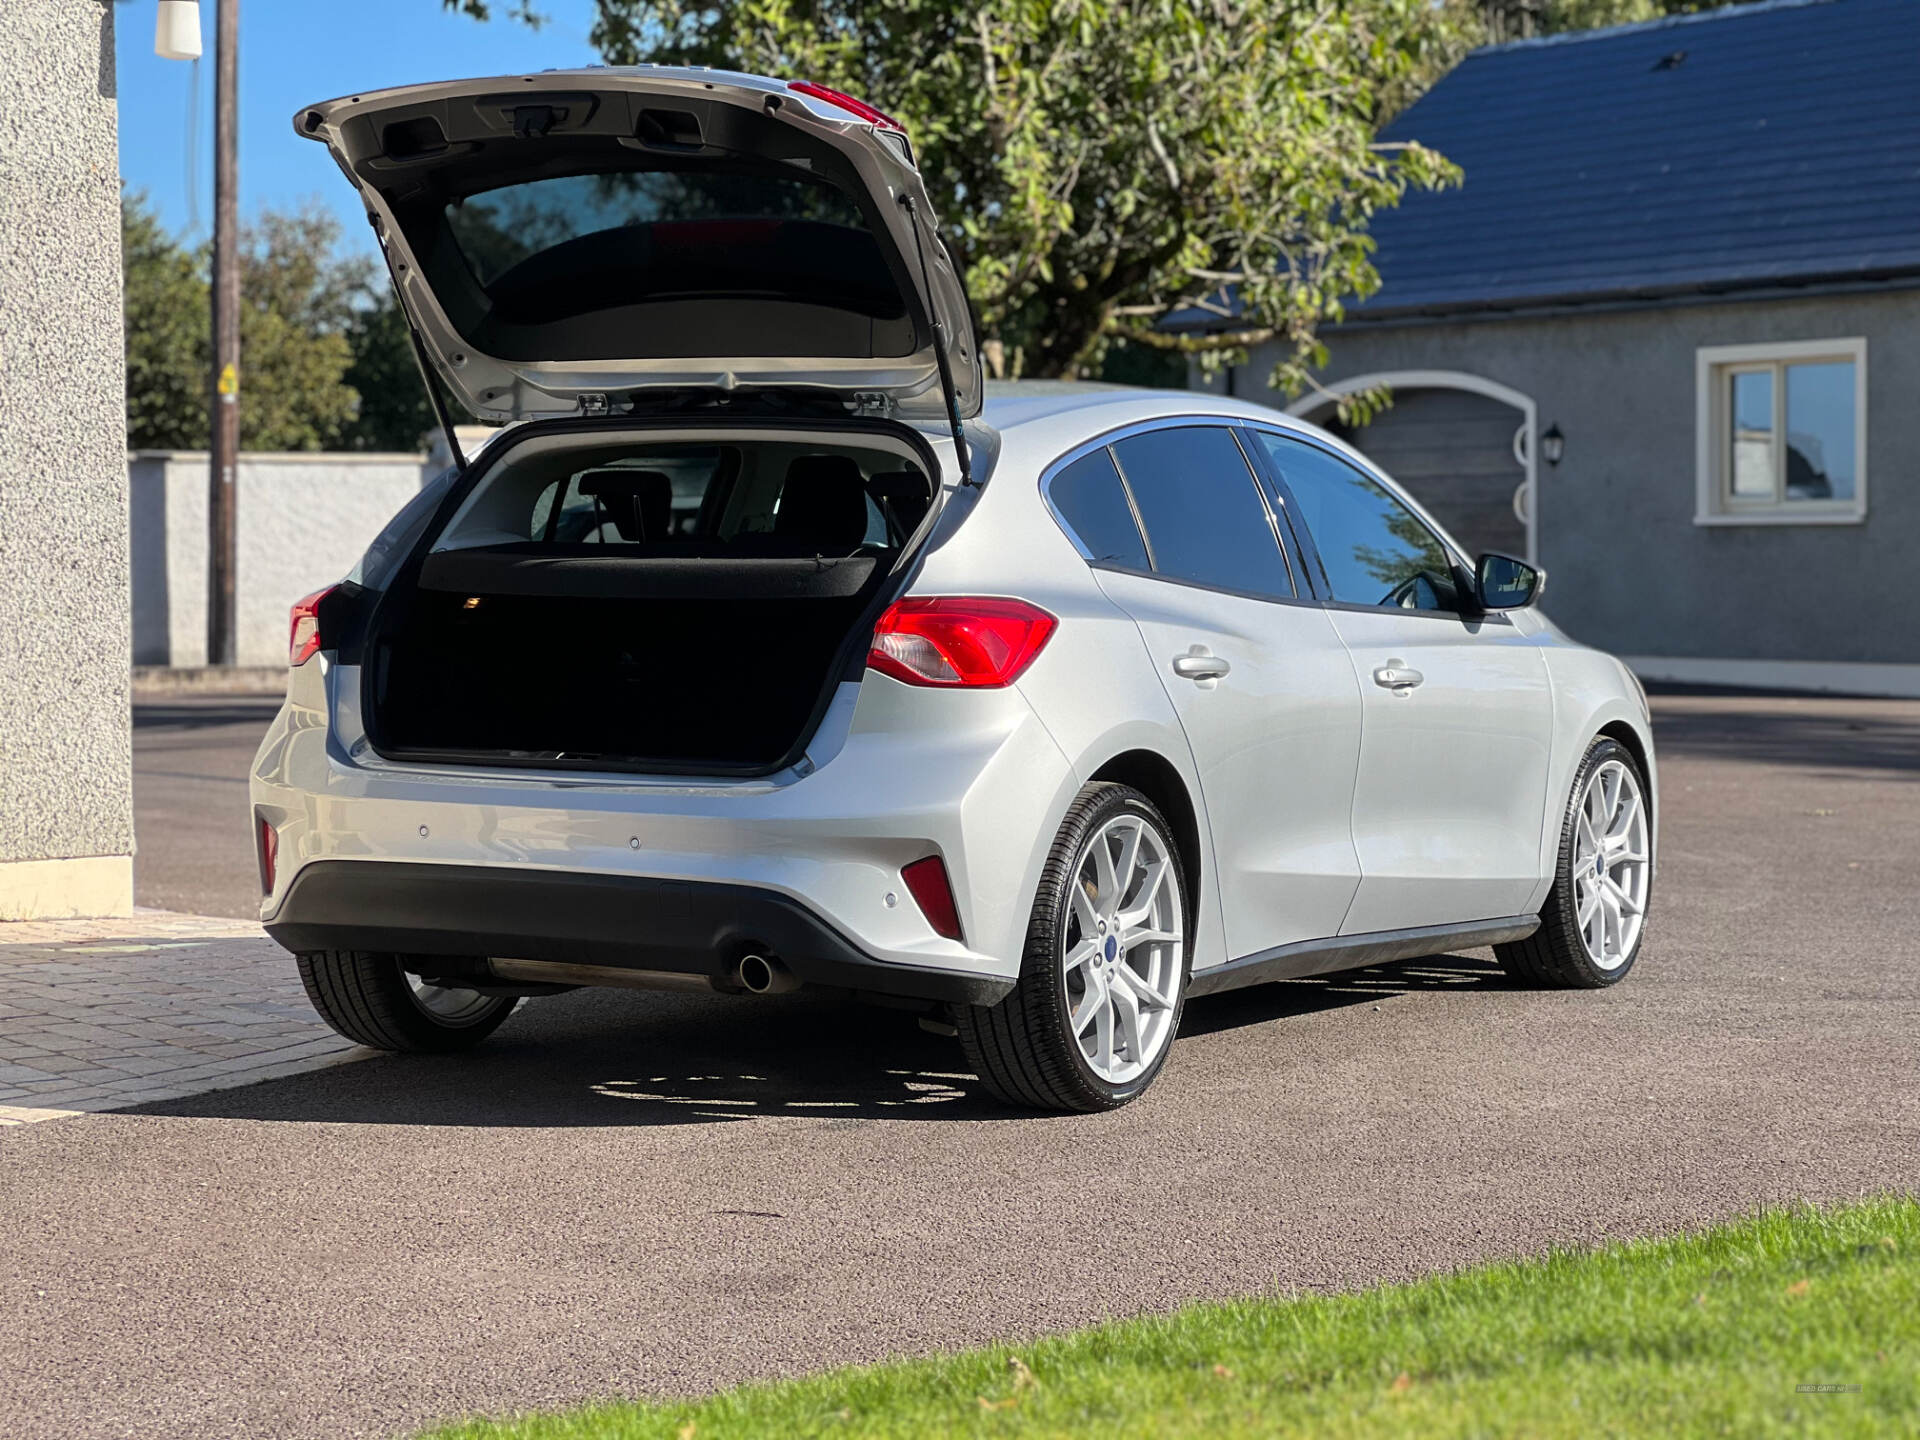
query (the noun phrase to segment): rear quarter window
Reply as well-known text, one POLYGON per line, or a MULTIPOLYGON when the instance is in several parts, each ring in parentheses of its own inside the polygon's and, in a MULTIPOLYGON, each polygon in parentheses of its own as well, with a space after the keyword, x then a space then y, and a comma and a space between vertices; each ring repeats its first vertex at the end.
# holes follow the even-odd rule
POLYGON ((450 467, 429 481, 396 514, 370 544, 367 550, 345 578, 347 582, 373 590, 383 590, 422 536, 443 498, 459 477, 460 472, 450 467))
POLYGON ((1144 571, 1151 569, 1148 554, 1111 455, 1104 446, 1065 466, 1052 477, 1047 493, 1058 518, 1095 564, 1105 564, 1144 571))

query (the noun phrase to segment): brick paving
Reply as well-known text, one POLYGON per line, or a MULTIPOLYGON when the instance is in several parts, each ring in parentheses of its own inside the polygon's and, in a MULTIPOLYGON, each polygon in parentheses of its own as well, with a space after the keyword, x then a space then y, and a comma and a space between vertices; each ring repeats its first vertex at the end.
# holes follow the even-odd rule
POLYGON ((306 1000, 290 957, 251 922, 142 910, 127 919, 0 923, 0 1127, 110 1110, 268 1079, 368 1055, 320 1023, 306 1000))

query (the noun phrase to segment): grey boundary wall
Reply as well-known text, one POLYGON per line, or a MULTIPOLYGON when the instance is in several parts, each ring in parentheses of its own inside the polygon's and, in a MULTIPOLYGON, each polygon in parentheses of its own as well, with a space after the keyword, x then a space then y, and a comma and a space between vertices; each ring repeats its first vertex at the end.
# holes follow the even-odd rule
POLYGON ((128 652, 130 637, 117 128, 112 5, 102 0, 6 0, 0 34, 0 918, 124 911, 131 903, 132 824, 128 652))

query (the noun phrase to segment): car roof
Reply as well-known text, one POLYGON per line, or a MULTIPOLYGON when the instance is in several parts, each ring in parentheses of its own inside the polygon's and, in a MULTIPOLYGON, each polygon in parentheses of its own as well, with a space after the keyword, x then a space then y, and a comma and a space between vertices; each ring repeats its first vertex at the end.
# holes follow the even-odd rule
POLYGON ((981 419, 1011 448, 1062 446, 1126 425, 1149 420, 1187 416, 1251 420, 1328 439, 1324 430, 1269 406, 1199 390, 1163 390, 1089 382, 1039 381, 988 381, 981 419))
POLYGON ((1391 492, 1406 503, 1462 557, 1470 555, 1424 506, 1359 450, 1323 428, 1268 405, 1198 390, 1162 390, 1084 382, 1032 381, 988 382, 981 420, 995 432, 1002 449, 1000 461, 1038 472, 1068 450, 1124 427, 1162 419, 1209 421, 1249 421, 1302 435, 1350 460, 1360 471, 1385 481, 1391 492))

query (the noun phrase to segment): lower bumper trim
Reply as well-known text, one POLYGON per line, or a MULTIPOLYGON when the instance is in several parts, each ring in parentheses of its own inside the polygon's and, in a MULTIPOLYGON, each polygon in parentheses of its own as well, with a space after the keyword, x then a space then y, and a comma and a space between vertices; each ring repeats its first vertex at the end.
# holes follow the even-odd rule
POLYGON ((744 885, 535 869, 364 860, 318 860, 299 870, 266 932, 288 951, 355 950, 457 957, 504 957, 576 966, 664 972, 726 983, 733 962, 749 951, 778 955, 802 984, 899 997, 980 1005, 993 1004, 1014 988, 1011 979, 893 963, 873 957, 803 904, 777 892, 744 885))

